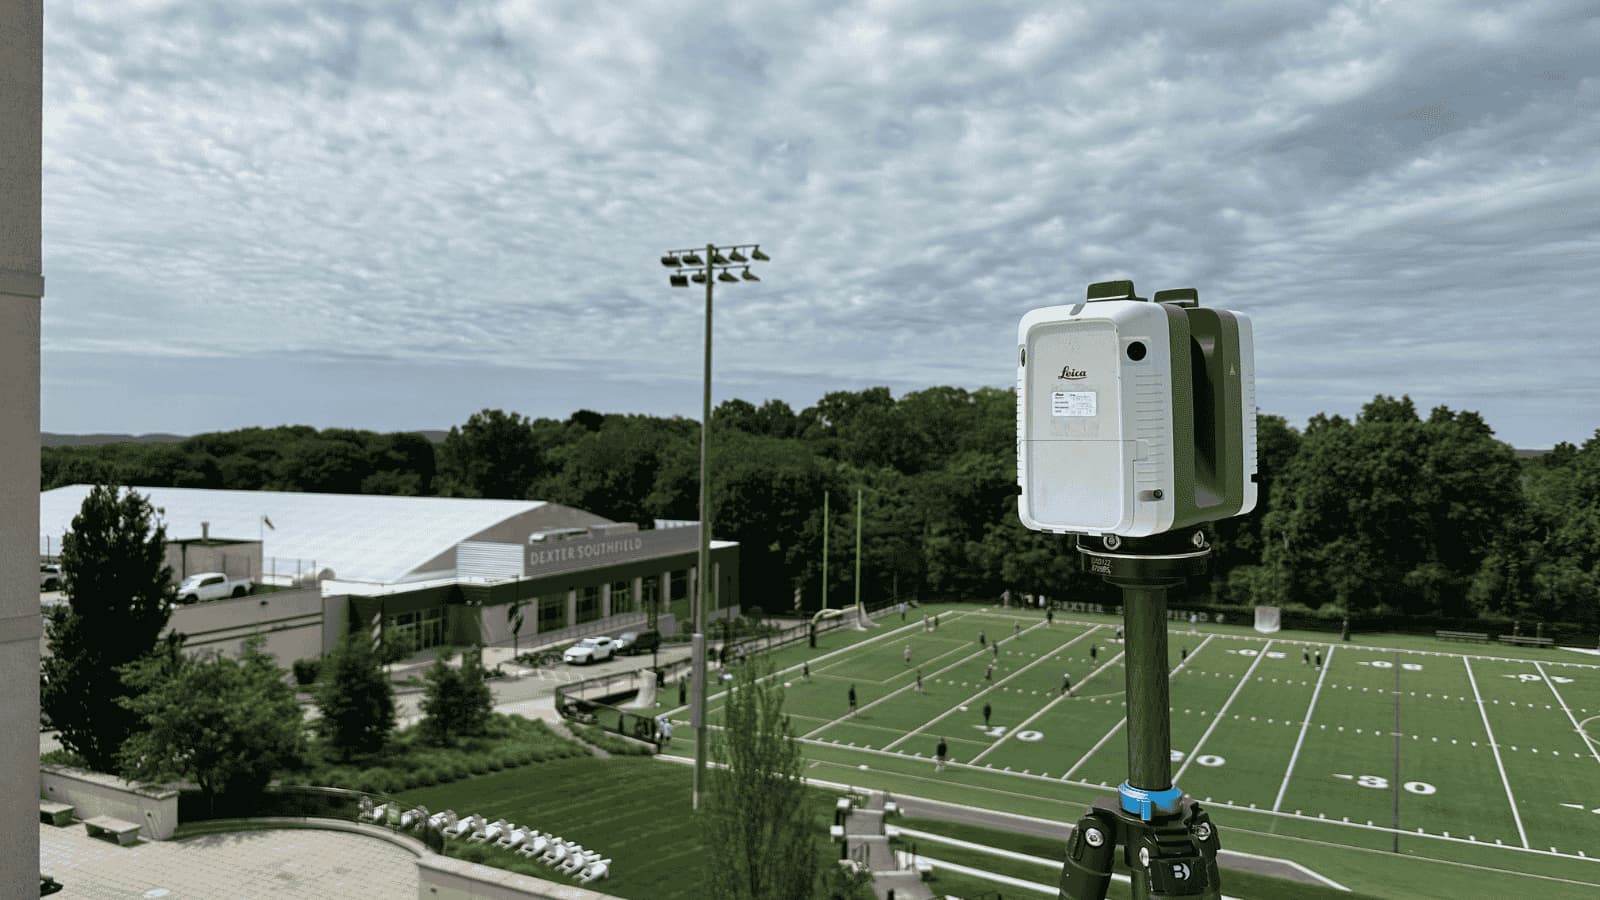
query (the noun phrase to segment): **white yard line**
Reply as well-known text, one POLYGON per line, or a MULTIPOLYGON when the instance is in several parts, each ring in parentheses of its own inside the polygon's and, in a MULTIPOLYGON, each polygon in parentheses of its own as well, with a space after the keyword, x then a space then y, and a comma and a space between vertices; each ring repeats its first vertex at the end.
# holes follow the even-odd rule
POLYGON ((1593 757, 1600 763, 1600 752, 1596 749, 1594 741, 1590 740, 1577 721, 1552 680, 1545 672, 1541 664, 1535 660, 1534 665, 1544 679, 1579 736, 1593 757))
POLYGON ((1463 660, 1488 738, 1514 820, 1524 848, 1531 848, 1522 823, 1515 798, 1506 775, 1495 738, 1487 716, 1486 707, 1476 684, 1469 660, 1463 656, 1463 660))
POLYGON ((1328 672, 1331 668, 1332 655, 1336 647, 1330 644, 1322 671, 1319 676, 1300 731, 1284 776, 1272 808, 1275 813, 1279 810, 1297 762, 1298 756, 1313 716, 1319 694, 1328 672))
MULTIPOLYGON (((1013 728, 1008 730, 970 761, 975 764, 984 756, 999 746, 1012 735, 1024 730, 1030 724, 1044 714, 1058 703, 1071 696, 1071 691, 1060 694, 1048 702, 1035 713, 1013 728)), ((1087 674, 1079 683, 1079 687, 1114 664, 1124 656, 1124 652, 1120 652, 1087 674)))
MULTIPOLYGON (((890 751, 897 745, 909 739, 957 711, 960 706, 967 705, 995 688, 1016 677, 1034 666, 1053 659, 1056 654, 1099 630, 1102 626, 1094 626, 1052 651, 1041 654, 1038 658, 979 691, 915 729, 906 733, 903 737, 885 746, 885 751, 890 751)), ((1044 621, 1023 630, 1023 634, 1045 625, 1044 621)))
MULTIPOLYGON (((1071 767, 1063 777, 1066 778, 1071 776, 1073 772, 1080 768, 1107 742, 1121 729, 1126 725, 1128 719, 1124 716, 1071 767)), ((1214 635, 1207 635, 1205 639, 1197 646, 1194 652, 1190 654, 1169 672, 1169 678, 1180 670, 1202 650, 1214 635)))
MULTIPOLYGON (((895 636, 901 632, 921 626, 917 623, 908 623, 891 631, 818 656, 814 658, 772 673, 767 679, 778 679, 789 673, 801 671, 803 665, 822 661, 895 636)), ((670 716, 681 711, 689 709, 690 704, 686 704, 663 710, 660 714, 670 716)), ((729 691, 723 690, 706 696, 707 705, 725 696, 729 691)), ((950 613, 952 619, 959 619, 973 614, 969 612, 950 613)), ((707 676, 709 681, 711 674, 708 670, 707 676)))
MULTIPOLYGON (((826 729, 842 722, 856 714, 867 710, 901 693, 914 688, 915 682, 913 681, 847 713, 803 735, 802 738, 809 738, 826 729)), ((926 676, 931 679, 944 672, 957 667, 975 658, 992 652, 986 645, 976 651, 926 676)), ((1043 621, 1021 632, 1025 634, 1044 625, 1043 621)))
POLYGON ((1261 661, 1265 659, 1273 641, 1268 640, 1262 650, 1258 652, 1254 660, 1241 678, 1239 683, 1229 696, 1217 713, 1213 720, 1194 747, 1186 754, 1182 764, 1172 778, 1175 785, 1188 767, 1199 754, 1201 748, 1212 732, 1223 720, 1226 712, 1233 701, 1249 682, 1249 678, 1261 661))

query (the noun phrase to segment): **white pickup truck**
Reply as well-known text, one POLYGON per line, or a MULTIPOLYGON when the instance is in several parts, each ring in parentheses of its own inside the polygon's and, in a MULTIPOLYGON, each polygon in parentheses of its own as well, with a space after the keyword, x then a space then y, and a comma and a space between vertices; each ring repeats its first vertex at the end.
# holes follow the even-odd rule
POLYGON ((208 572, 189 575, 178 587, 177 596, 179 602, 187 604, 231 597, 243 597, 252 590, 253 584, 250 578, 234 579, 220 572, 208 572))

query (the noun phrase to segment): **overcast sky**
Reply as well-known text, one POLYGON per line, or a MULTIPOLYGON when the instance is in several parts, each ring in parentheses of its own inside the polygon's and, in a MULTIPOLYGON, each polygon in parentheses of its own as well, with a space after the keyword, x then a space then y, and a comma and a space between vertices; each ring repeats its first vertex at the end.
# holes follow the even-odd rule
POLYGON ((759 242, 773 260, 717 294, 715 398, 783 399, 800 409, 832 389, 1010 386, 1018 319, 1029 308, 1079 300, 1089 282, 1132 277, 1141 292, 1193 285, 1204 304, 1246 311, 1255 322, 1260 407, 1298 425, 1318 411, 1351 415, 1379 391, 1481 412, 1502 438, 1524 448, 1587 439, 1600 423, 1600 5, 1572 2, 977 3, 916 0, 871 3, 301 2, 119 0, 45 4, 43 428, 55 432, 179 432, 289 423, 388 430, 450 427, 484 406, 563 418, 575 409, 699 416, 704 291, 670 289, 660 252, 697 243, 759 242))

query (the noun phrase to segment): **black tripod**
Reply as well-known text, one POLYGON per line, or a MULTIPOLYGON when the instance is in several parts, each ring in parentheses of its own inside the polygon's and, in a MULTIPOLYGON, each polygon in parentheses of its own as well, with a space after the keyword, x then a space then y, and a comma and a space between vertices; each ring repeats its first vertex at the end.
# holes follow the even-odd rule
POLYGON ((1124 862, 1132 871, 1133 899, 1195 897, 1221 900, 1216 856, 1220 846, 1215 826, 1202 808, 1172 783, 1167 625, 1167 590, 1204 571, 1210 550, 1203 533, 1197 527, 1145 538, 1079 537, 1080 567, 1121 588, 1124 604, 1127 729, 1129 775, 1115 796, 1097 799, 1077 824, 1068 843, 1060 887, 1061 900, 1103 900, 1111 877, 1115 848, 1122 845, 1124 862))

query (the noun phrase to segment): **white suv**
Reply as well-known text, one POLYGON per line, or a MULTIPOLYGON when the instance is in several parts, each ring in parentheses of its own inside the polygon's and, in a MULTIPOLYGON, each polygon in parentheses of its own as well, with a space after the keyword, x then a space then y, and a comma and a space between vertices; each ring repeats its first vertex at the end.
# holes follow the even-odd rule
POLYGON ((45 591, 55 591, 61 587, 62 575, 61 566, 54 564, 40 564, 40 590, 45 591))
POLYGON ((570 664, 581 665, 609 659, 615 655, 616 645, 611 637, 583 638, 563 653, 563 660, 570 664))

